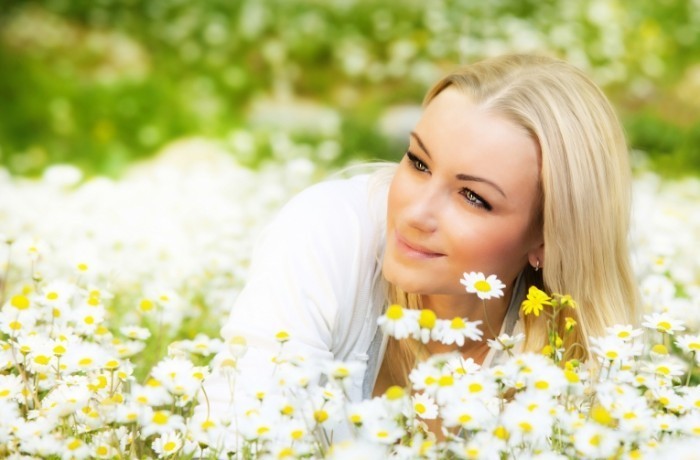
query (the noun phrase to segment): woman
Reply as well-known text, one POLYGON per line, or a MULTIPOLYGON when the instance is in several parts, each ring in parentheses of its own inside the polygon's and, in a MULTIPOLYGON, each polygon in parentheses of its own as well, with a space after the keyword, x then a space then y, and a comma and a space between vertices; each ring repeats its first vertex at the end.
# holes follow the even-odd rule
MULTIPOLYGON (((239 364, 243 376, 260 381, 271 374, 270 357, 280 349, 274 335, 282 329, 291 335, 285 347, 312 358, 365 362, 365 378, 350 391, 354 400, 380 393, 391 384, 405 384, 408 372, 420 355, 456 350, 487 366, 494 357, 483 342, 467 342, 463 347, 388 341, 377 327, 377 319, 389 303, 434 310, 439 318, 465 317, 486 322, 497 332, 525 331, 523 350, 540 351, 547 341, 545 317, 519 316, 519 307, 527 287, 534 284, 547 291, 571 295, 577 302, 575 332, 566 338, 578 358, 586 358, 589 336, 603 335, 605 326, 633 321, 637 297, 627 249, 630 179, 627 149, 619 122, 604 95, 582 72, 564 62, 544 57, 515 55, 490 59, 462 68, 439 81, 426 95, 423 116, 411 134, 407 152, 397 166, 368 175, 317 184, 293 199, 271 224, 255 251, 248 282, 240 295, 222 332, 224 337, 245 336, 249 350, 239 364), (502 298, 489 301, 486 308, 459 283, 463 272, 494 274, 507 285, 502 298)), ((229 391, 212 383, 208 397, 224 402, 229 391)), ((484 339, 494 336, 485 330, 484 339)))

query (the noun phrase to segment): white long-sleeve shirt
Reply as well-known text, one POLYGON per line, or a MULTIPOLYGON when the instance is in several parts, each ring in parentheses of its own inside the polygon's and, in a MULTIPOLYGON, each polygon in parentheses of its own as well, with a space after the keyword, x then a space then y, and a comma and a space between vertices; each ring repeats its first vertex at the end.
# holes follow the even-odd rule
MULTIPOLYGON (((385 173, 324 182, 310 187, 292 199, 277 215, 256 244, 247 283, 234 304, 229 318, 222 330, 222 337, 244 336, 249 349, 237 366, 249 382, 260 382, 271 377, 274 367, 271 359, 281 347, 274 337, 280 331, 287 331, 292 338, 284 347, 314 360, 331 359, 367 363, 364 381, 355 383, 349 395, 354 400, 370 397, 384 352, 386 339, 378 328, 377 320, 386 306, 386 284, 381 275, 381 263, 384 249, 388 184, 385 173)), ((208 396, 214 407, 227 407, 230 392, 223 382, 212 379, 207 385, 208 396)), ((518 316, 512 302, 502 330, 511 331, 518 316)), ((516 287, 513 298, 521 298, 522 288, 516 287)), ((483 365, 490 363, 493 357, 490 352, 483 365)))

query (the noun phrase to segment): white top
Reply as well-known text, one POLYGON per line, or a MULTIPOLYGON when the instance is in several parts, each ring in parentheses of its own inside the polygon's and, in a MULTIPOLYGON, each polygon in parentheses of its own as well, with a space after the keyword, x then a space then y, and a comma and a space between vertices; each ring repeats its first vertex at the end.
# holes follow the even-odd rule
MULTIPOLYGON (((269 379, 274 368, 271 358, 279 352, 280 346, 274 336, 281 330, 287 331, 292 338, 284 345, 285 350, 297 352, 314 360, 333 359, 345 361, 359 361, 367 364, 364 381, 355 383, 348 395, 354 400, 370 397, 386 346, 386 339, 377 326, 377 320, 386 306, 386 284, 381 275, 381 263, 384 247, 388 185, 387 174, 380 173, 370 176, 364 175, 342 180, 333 180, 314 185, 293 198, 280 212, 261 236, 254 250, 247 284, 236 300, 228 320, 222 330, 222 337, 244 336, 249 349, 238 364, 246 380, 257 382, 269 379)), ((229 390, 214 380, 208 383, 207 394, 214 407, 227 402, 229 390)), ((512 331, 519 309, 510 309, 502 330, 512 331)), ((490 352, 483 365, 488 365, 493 358, 490 352)))

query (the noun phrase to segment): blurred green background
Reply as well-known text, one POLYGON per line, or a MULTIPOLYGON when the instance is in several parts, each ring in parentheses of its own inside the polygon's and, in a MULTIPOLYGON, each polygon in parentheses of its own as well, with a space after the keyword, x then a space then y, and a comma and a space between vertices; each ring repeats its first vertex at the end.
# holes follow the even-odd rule
POLYGON ((546 52, 568 60, 588 71, 610 96, 622 116, 632 148, 649 153, 650 166, 669 175, 700 173, 700 8, 694 0, 492 0, 417 0, 395 1, 345 0, 62 0, 31 1, 3 0, 0 10, 0 162, 14 174, 34 176, 51 163, 71 163, 91 174, 119 175, 134 160, 151 157, 173 140, 195 136, 213 140, 247 166, 301 155, 333 168, 354 159, 398 159, 404 141, 397 133, 415 117, 416 109, 429 85, 456 65, 491 55, 517 51, 546 52))

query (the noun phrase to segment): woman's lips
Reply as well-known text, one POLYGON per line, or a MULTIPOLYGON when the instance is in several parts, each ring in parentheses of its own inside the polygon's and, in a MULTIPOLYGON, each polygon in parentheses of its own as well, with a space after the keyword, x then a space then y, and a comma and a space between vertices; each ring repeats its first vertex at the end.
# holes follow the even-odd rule
POLYGON ((395 231, 395 237, 397 248, 403 253, 410 257, 417 258, 434 258, 444 256, 444 254, 434 252, 422 246, 408 241, 403 238, 395 231))

